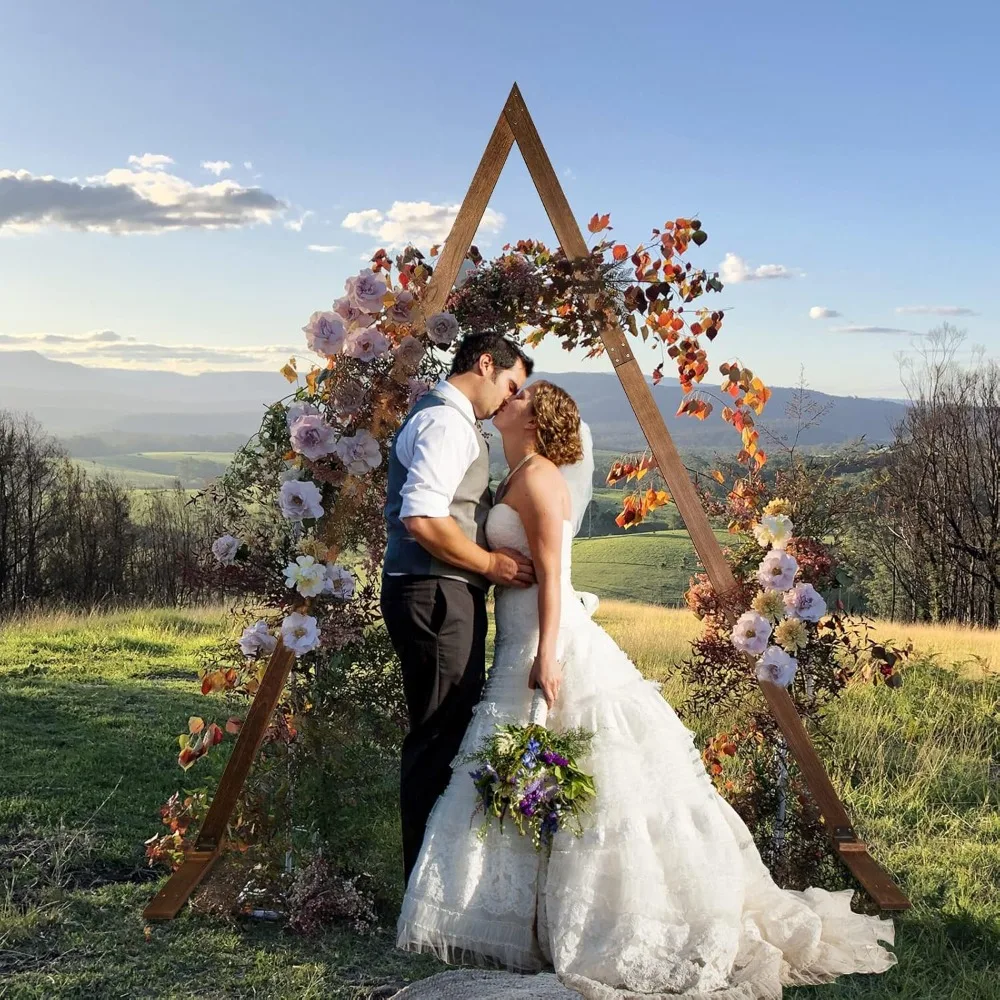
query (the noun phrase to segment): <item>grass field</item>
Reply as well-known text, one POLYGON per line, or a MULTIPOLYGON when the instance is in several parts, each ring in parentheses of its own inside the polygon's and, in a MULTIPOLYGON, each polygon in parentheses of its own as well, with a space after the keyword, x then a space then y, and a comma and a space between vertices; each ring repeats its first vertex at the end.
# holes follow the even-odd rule
MULTIPOLYGON (((158 611, 96 616, 42 618, 7 627, 0 638, 0 996, 14 998, 86 997, 171 998, 275 997, 362 1000, 381 987, 436 972, 436 962, 397 954, 392 947, 392 908, 383 916, 387 930, 367 939, 336 929, 312 939, 294 938, 276 926, 206 919, 189 912, 145 936, 141 910, 157 885, 143 864, 141 843, 158 828, 157 807, 175 788, 214 784, 225 754, 216 753, 183 778, 175 766, 176 738, 190 714, 211 714, 196 686, 198 656, 224 632, 220 610, 193 613, 158 611)), ((891 636, 934 646, 940 651, 909 668, 902 690, 854 689, 829 720, 841 763, 831 769, 862 834, 914 899, 914 909, 898 920, 899 967, 882 977, 852 979, 830 987, 787 991, 791 1000, 982 1000, 1000 996, 1000 820, 998 790, 1000 677, 996 676, 996 635, 955 630, 910 630, 887 626, 891 636)), ((696 625, 687 613, 607 601, 597 614, 646 674, 658 677, 683 650, 696 625)))
POLYGON ((186 487, 200 487, 224 472, 232 459, 232 454, 224 452, 208 452, 178 451, 174 452, 153 451, 128 454, 119 454, 74 460, 86 470, 94 474, 109 473, 136 488, 172 488, 178 479, 186 487))

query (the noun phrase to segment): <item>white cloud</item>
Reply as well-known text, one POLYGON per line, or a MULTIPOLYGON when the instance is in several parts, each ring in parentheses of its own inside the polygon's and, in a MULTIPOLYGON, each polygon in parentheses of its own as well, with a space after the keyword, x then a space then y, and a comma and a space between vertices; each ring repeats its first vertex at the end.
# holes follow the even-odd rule
POLYGON ((780 279, 795 277, 795 272, 781 264, 766 264, 751 268, 743 257, 732 253, 727 253, 719 269, 723 283, 731 284, 754 280, 780 279))
POLYGON ((577 180, 576 176, 574 172, 571 168, 567 167, 562 171, 562 176, 566 179, 572 181, 577 180))
POLYGON ((967 307, 955 306, 942 306, 919 305, 915 306, 902 306, 895 309, 896 314, 924 315, 947 316, 953 317, 978 315, 975 311, 967 307))
POLYGON ((195 374, 203 371, 276 370, 293 354, 302 353, 303 348, 289 345, 233 346, 213 346, 194 344, 160 344, 140 341, 132 337, 124 338, 113 331, 105 330, 78 335, 69 335, 46 333, 0 334, 0 357, 5 350, 34 350, 54 360, 70 361, 91 367, 166 370, 195 374))
POLYGON ((818 306, 812 306, 809 311, 810 318, 815 320, 822 319, 826 319, 840 317, 841 313, 836 310, 830 308, 818 306))
POLYGON ((837 333, 860 334, 871 334, 912 335, 913 331, 897 328, 874 325, 865 325, 851 324, 832 328, 832 332, 837 333))
POLYGON ((253 161, 247 160, 243 162, 244 168, 248 170, 253 169, 253 161))
POLYGON ((285 228, 295 232, 301 232, 306 220, 315 214, 312 210, 305 210, 298 219, 289 221, 285 223, 285 228))
POLYGON ((172 158, 164 154, 145 153, 140 156, 134 155, 130 155, 128 159, 129 165, 134 165, 143 169, 162 169, 175 162, 172 158))
MULTIPOLYGON (((341 226, 356 233, 377 237, 385 248, 397 248, 411 243, 417 245, 439 244, 445 241, 460 208, 459 204, 447 205, 418 202, 395 201, 385 213, 375 208, 349 213, 342 221, 341 226)), ((499 232, 505 223, 505 216, 487 207, 478 232, 482 234, 499 232)))
POLYGON ((144 154, 142 158, 132 157, 135 168, 115 168, 102 175, 87 178, 84 182, 30 174, 24 170, 0 170, 0 229, 16 233, 32 232, 48 227, 117 234, 147 233, 181 229, 236 228, 271 222, 288 208, 286 203, 259 188, 243 186, 230 179, 200 186, 163 169, 159 162, 149 169, 138 165, 138 159, 149 161, 155 154, 144 154))
POLYGON ((341 246, 333 245, 309 244, 307 248, 310 251, 321 253, 333 253, 344 249, 341 246))
POLYGON ((206 170, 214 174, 218 177, 223 173, 231 169, 231 163, 227 161, 219 160, 215 161, 202 161, 201 166, 206 170))

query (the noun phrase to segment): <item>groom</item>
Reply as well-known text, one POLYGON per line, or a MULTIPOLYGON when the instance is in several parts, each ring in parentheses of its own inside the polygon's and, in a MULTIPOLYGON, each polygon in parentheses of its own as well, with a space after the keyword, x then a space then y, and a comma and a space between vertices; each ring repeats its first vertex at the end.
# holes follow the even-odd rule
POLYGON ((395 436, 389 455, 386 511, 387 537, 380 606, 391 640, 400 660, 410 728, 402 746, 400 799, 405 878, 407 882, 418 857, 429 812, 450 779, 451 767, 484 685, 487 623, 486 592, 491 584, 526 587, 535 581, 530 561, 514 550, 487 550, 484 526, 493 500, 489 488, 489 450, 477 422, 492 417, 529 377, 534 363, 514 343, 496 332, 466 335, 456 351, 450 375, 416 403, 395 436))

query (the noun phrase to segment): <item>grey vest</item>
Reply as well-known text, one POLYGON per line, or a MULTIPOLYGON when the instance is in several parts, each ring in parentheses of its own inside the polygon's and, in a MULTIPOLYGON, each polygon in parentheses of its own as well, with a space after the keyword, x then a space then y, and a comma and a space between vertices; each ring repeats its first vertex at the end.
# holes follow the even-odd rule
MULTIPOLYGON (((387 541, 383 572, 387 574, 397 574, 444 577, 462 580, 485 591, 490 585, 486 578, 470 571, 442 562, 434 557, 411 536, 399 516, 402 504, 401 492, 407 478, 408 471, 398 458, 396 448, 398 431, 389 451, 387 498, 385 513, 387 525, 387 541)), ((485 525, 492 503, 492 496, 489 489, 489 452, 485 439, 476 427, 480 445, 479 455, 469 468, 458 488, 450 506, 450 513, 467 538, 486 548, 485 525)), ((468 417, 460 408, 440 394, 433 391, 423 397, 415 404, 400 429, 417 413, 432 406, 449 406, 468 417)))

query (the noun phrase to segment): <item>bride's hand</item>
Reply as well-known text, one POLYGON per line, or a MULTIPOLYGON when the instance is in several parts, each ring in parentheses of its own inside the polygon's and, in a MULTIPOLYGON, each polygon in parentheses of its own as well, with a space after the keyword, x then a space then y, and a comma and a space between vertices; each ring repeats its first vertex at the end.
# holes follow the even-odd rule
POLYGON ((528 686, 532 689, 541 689, 550 710, 558 698, 562 680, 562 666, 554 656, 539 654, 535 657, 528 681, 528 686))

